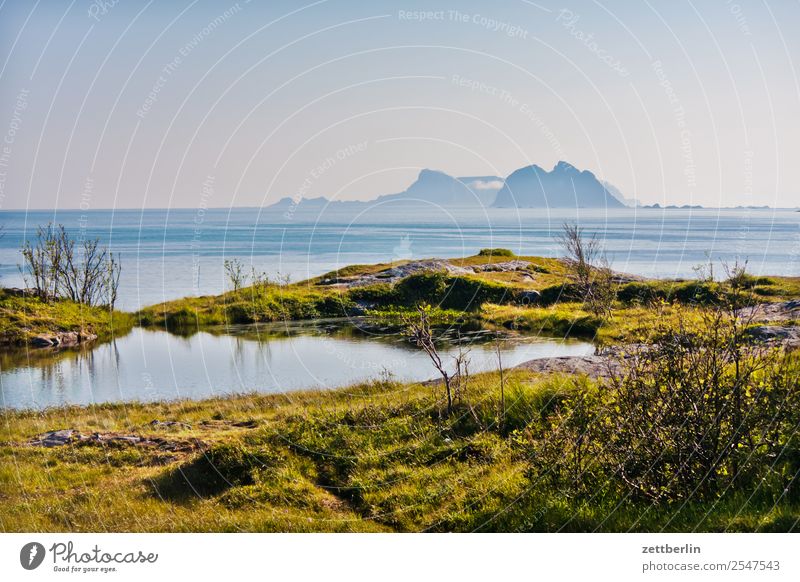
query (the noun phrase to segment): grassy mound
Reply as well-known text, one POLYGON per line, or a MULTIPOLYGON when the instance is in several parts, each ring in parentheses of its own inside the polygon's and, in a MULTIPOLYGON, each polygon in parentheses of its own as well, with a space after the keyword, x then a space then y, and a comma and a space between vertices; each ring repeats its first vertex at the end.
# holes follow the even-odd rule
MULTIPOLYGON (((10 413, 0 431, 0 529, 7 531, 623 531, 787 531, 800 517, 800 496, 791 478, 791 461, 798 452, 796 440, 784 442, 781 465, 752 466, 756 489, 748 481, 718 488, 712 496, 655 502, 628 494, 612 473, 604 474, 598 457, 584 457, 586 479, 597 487, 585 492, 570 484, 572 472, 561 473, 562 483, 541 463, 573 462, 576 442, 563 443, 551 436, 579 404, 596 400, 599 386, 585 378, 560 376, 542 377, 520 370, 506 371, 504 390, 506 413, 500 423, 499 375, 492 373, 475 376, 450 417, 444 417, 437 386, 379 381, 332 392, 307 392, 276 396, 253 395, 194 402, 112 405, 52 410, 41 413, 10 413), (200 439, 205 445, 200 452, 171 453, 139 447, 38 449, 21 443, 46 430, 65 425, 82 431, 115 430, 167 439, 200 439), (187 424, 169 428, 153 428, 150 419, 177 419, 187 424), (563 453, 546 448, 565 447, 563 453)), ((796 359, 784 369, 781 382, 799 377, 800 365, 796 359)), ((592 413, 618 419, 616 411, 598 402, 592 413)), ((604 445, 598 441, 584 441, 585 450, 604 445)))
POLYGON ((128 332, 134 324, 134 318, 129 314, 118 311, 112 312, 102 307, 91 307, 66 300, 57 300, 45 302, 36 297, 15 295, 5 290, 0 290, 0 344, 24 345, 37 335, 65 332, 87 332, 95 334, 102 340, 109 338, 114 334, 121 335, 128 332))

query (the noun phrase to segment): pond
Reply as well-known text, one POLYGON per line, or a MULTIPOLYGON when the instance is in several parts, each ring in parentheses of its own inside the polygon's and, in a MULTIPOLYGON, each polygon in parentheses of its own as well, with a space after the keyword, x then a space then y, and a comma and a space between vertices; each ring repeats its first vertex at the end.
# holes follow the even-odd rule
MULTIPOLYGON (((317 323, 243 326, 201 332, 188 336, 175 335, 166 331, 136 328, 126 336, 96 346, 56 351, 36 349, 6 351, 0 355, 0 407, 20 409, 39 409, 58 405, 203 398, 249 392, 280 393, 304 389, 330 389, 370 380, 389 374, 401 381, 420 381, 434 378, 436 373, 427 356, 405 338, 390 332, 366 333, 351 324, 317 323)), ((530 359, 594 353, 594 347, 591 343, 549 338, 506 336, 500 340, 503 366, 509 368, 530 359)), ((480 331, 450 337, 442 343, 440 352, 449 359, 460 347, 468 352, 470 373, 497 369, 497 359, 491 333, 480 331)))

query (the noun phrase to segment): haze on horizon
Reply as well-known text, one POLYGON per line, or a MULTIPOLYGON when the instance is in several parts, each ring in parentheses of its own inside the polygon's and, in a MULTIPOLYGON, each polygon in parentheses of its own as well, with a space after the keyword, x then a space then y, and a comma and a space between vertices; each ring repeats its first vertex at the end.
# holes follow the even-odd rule
POLYGON ((796 207, 800 198, 800 73, 799 2, 642 3, 577 1, 560 3, 542 1, 361 3, 338 0, 217 3, 197 0, 164 3, 118 0, 60 2, 6 0, 0 11, 0 209, 264 206, 288 196, 365 200, 406 189, 423 167, 440 170, 454 176, 502 176, 531 163, 550 169, 559 159, 591 171, 644 204, 761 205, 796 207))

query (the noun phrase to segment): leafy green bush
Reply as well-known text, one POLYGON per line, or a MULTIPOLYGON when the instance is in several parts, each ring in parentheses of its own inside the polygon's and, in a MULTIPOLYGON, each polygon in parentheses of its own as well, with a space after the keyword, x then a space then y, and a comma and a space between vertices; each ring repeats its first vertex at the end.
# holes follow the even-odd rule
POLYGON ((617 296, 619 300, 628 303, 646 303, 660 299, 666 299, 668 295, 667 291, 661 286, 652 283, 635 281, 621 285, 618 290, 617 296))
POLYGON ((441 272, 429 271, 411 275, 403 279, 396 284, 395 289, 399 301, 404 305, 411 306, 421 303, 429 303, 433 305, 439 305, 444 296, 447 285, 447 280, 445 274, 441 272))
POLYGON ((446 309, 475 310, 485 303, 493 303, 500 304, 508 302, 513 298, 513 292, 511 288, 505 285, 466 277, 454 277, 448 279, 445 295, 439 304, 446 309))
POLYGON ((756 295, 768 297, 771 296, 779 296, 783 294, 782 290, 779 288, 771 286, 755 286, 752 290, 756 295))
POLYGON ((488 302, 500 304, 510 302, 513 298, 513 289, 505 285, 469 277, 456 276, 450 277, 441 272, 426 272, 408 276, 397 283, 394 290, 397 300, 401 305, 410 306, 426 303, 445 309, 459 310, 466 311, 479 309, 481 305, 488 302))
POLYGON ((799 467, 796 428, 800 419, 800 368, 797 357, 787 357, 769 349, 755 351, 744 342, 744 329, 722 309, 707 313, 703 324, 692 331, 663 323, 657 330, 654 345, 635 354, 608 382, 573 393, 549 419, 549 425, 535 439, 531 456, 534 476, 542 475, 580 495, 592 496, 601 491, 612 496, 648 502, 670 502, 688 499, 708 500, 731 488, 742 490, 754 487, 774 501, 784 495, 798 495, 795 477, 799 467))
POLYGON ((563 283, 546 287, 540 290, 540 303, 543 305, 551 305, 562 302, 573 302, 582 301, 582 298, 576 285, 568 283, 563 283))
POLYGON ((343 317, 347 315, 350 309, 354 308, 354 303, 346 295, 332 296, 329 295, 320 297, 315 302, 315 309, 322 317, 343 317))
POLYGON ((165 324, 168 330, 184 330, 190 328, 195 328, 198 326, 196 313, 188 308, 184 307, 172 312, 168 312, 165 316, 165 324))
POLYGON ((390 285, 383 282, 378 284, 353 288, 348 291, 349 298, 354 301, 363 301, 382 306, 396 304, 398 301, 398 292, 390 285))
POLYGON ((701 281, 691 281, 685 283, 677 284, 669 288, 667 299, 676 299, 682 303, 690 303, 704 305, 716 304, 721 299, 720 288, 719 284, 713 282, 701 281))
POLYGON ((508 249, 500 248, 486 248, 479 251, 478 256, 483 256, 506 257, 515 257, 516 255, 514 252, 508 249))

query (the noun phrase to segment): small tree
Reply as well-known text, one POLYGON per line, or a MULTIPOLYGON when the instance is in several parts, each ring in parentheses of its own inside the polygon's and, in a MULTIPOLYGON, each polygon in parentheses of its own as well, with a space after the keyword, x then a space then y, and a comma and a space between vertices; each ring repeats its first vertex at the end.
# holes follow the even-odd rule
POLYGON ((607 318, 611 316, 616 293, 612 272, 598 240, 594 235, 587 239, 584 235, 584 230, 573 223, 565 223, 562 228, 562 232, 557 238, 565 253, 565 258, 569 271, 569 276, 583 300, 585 307, 598 317, 607 318))
POLYGON ((106 303, 112 311, 116 304, 118 297, 118 292, 121 273, 121 265, 120 258, 109 252, 109 257, 106 263, 106 280, 104 285, 106 292, 107 299, 106 303))
POLYGON ((51 223, 44 227, 38 227, 34 244, 30 240, 26 240, 21 249, 21 253, 23 257, 23 265, 19 266, 26 287, 31 288, 40 299, 47 301, 56 297, 59 290, 59 266, 61 262, 59 238, 56 230, 51 223))
POLYGON ((58 230, 58 244, 60 260, 56 263, 58 272, 58 280, 60 295, 76 302, 88 305, 108 305, 112 307, 116 300, 121 267, 117 258, 105 248, 101 247, 98 239, 87 239, 80 241, 76 254, 76 243, 61 225, 58 230))
POLYGON ((234 291, 238 291, 246 284, 247 278, 242 262, 237 258, 233 259, 226 259, 224 262, 224 269, 227 276, 228 280, 234 291))
POLYGON ((417 308, 418 319, 414 320, 409 320, 406 322, 410 337, 429 357, 433 365, 442 377, 445 389, 447 405, 447 415, 451 415, 453 402, 451 387, 452 377, 446 369, 442 359, 436 348, 429 318, 430 314, 430 306, 421 303, 417 308))

